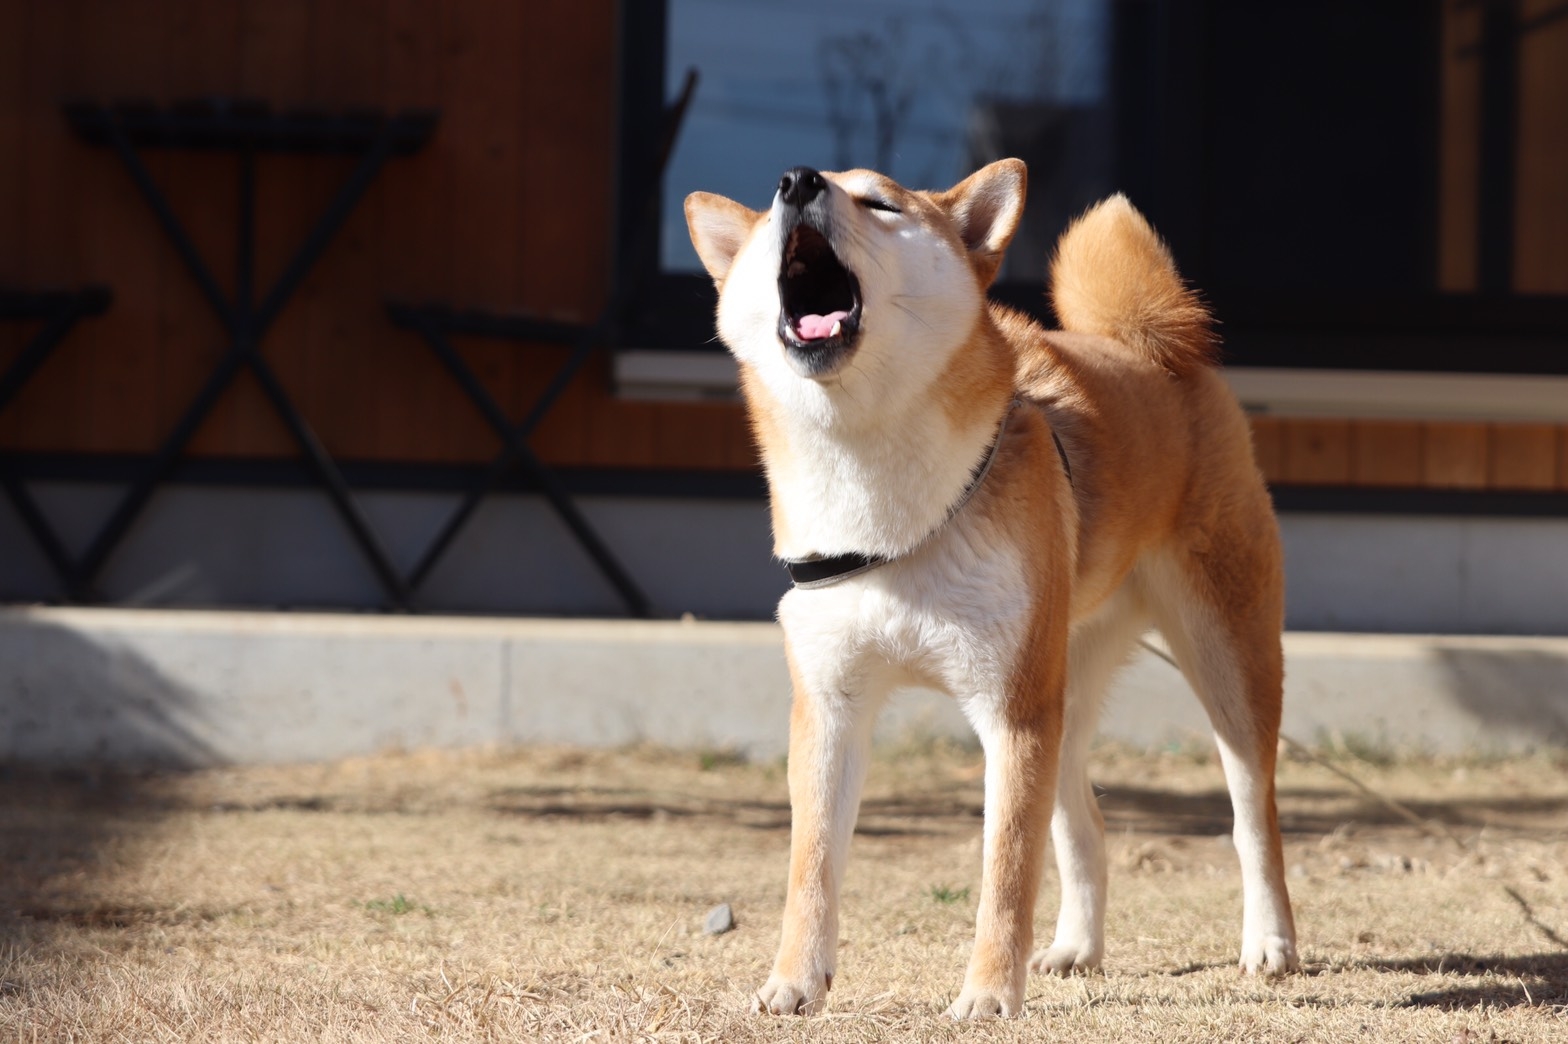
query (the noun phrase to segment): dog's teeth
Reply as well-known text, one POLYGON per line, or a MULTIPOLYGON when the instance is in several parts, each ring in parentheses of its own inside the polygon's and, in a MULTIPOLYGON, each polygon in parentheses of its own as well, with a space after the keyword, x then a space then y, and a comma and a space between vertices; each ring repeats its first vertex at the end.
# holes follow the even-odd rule
POLYGON ((829 336, 835 338, 841 335, 842 327, 842 321, 835 321, 830 331, 829 336))

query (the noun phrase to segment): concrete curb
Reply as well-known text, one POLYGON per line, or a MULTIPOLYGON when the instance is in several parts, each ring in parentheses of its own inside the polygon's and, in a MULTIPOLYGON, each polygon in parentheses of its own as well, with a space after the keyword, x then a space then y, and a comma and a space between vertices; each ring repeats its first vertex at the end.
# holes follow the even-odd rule
MULTIPOLYGON (((685 748, 734 748, 754 757, 775 757, 786 749, 789 691, 780 633, 775 624, 415 617, 187 611, 16 608, 0 610, 0 761, 41 764, 196 765, 323 760, 398 748, 549 742, 603 747, 649 741, 685 748)), ((1307 743, 1339 735, 1370 746, 1440 752, 1499 752, 1568 744, 1568 639, 1288 633, 1285 731, 1307 743)), ((1102 733, 1140 746, 1188 741, 1208 734, 1201 709, 1172 667, 1142 653, 1119 680, 1104 719, 1102 733)), ((969 736, 967 726, 950 701, 929 692, 897 698, 879 723, 883 739, 911 734, 969 736)))

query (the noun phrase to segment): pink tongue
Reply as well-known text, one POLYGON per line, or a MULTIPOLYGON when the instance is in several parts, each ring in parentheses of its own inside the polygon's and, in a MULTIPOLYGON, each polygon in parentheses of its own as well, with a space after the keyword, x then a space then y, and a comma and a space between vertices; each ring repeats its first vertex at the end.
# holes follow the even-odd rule
POLYGON ((796 334, 802 341, 830 338, 834 324, 848 318, 849 312, 840 310, 824 315, 808 314, 797 319, 796 334))

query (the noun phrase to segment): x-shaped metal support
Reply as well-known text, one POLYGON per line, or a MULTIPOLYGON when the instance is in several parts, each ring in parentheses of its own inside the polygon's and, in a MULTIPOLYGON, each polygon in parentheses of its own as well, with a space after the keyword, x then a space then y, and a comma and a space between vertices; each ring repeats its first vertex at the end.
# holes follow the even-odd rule
POLYGON ((443 306, 388 305, 392 321, 419 333, 503 442, 501 450, 470 488, 409 575, 408 586, 417 591, 482 501, 511 470, 520 467, 536 483, 552 507, 621 598, 631 616, 646 617, 652 612, 648 598, 584 516, 553 472, 528 448, 528 439, 596 349, 614 343, 620 324, 634 302, 643 260, 657 241, 661 179, 697 84, 696 69, 689 70, 677 99, 666 108, 649 189, 632 223, 633 234, 612 277, 610 294, 597 320, 591 325, 557 323, 518 316, 501 316, 476 312, 455 312, 443 306), (567 344, 572 351, 523 419, 514 425, 449 340, 449 335, 492 337, 525 342, 567 344))
POLYGON ((113 147, 229 339, 229 346, 143 471, 96 534, 74 572, 74 588, 89 593, 102 569, 160 483, 165 481, 196 432, 241 369, 248 368, 287 429, 395 606, 409 607, 409 591, 320 439, 294 406, 284 386, 259 349, 269 329, 390 157, 419 147, 433 128, 434 115, 407 116, 377 124, 351 147, 360 158, 270 289, 258 300, 254 289, 255 219, 255 155, 258 147, 275 146, 296 151, 351 151, 343 146, 314 148, 287 136, 318 130, 319 122, 294 131, 285 120, 251 115, 245 119, 195 125, 192 138, 165 139, 171 144, 237 149, 239 156, 239 229, 234 297, 226 296, 134 148, 127 120, 113 110, 77 108, 67 110, 78 131, 93 142, 113 147))
POLYGON ((649 600, 574 503, 562 484, 527 445, 527 440, 584 363, 607 336, 609 310, 597 325, 586 328, 516 317, 496 317, 479 314, 455 315, 440 308, 391 305, 388 312, 394 323, 417 330, 503 442, 502 449, 466 494, 410 573, 407 583, 417 591, 481 502, 508 472, 519 465, 539 487, 554 510, 617 592, 632 615, 645 618, 651 611, 649 600), (514 424, 447 338, 449 333, 549 342, 567 341, 575 346, 540 398, 520 423, 514 424))
MULTIPOLYGON (((6 407, 74 326, 83 317, 103 314, 113 298, 106 287, 89 287, 79 291, 36 293, 0 291, 0 320, 42 320, 43 324, 27 342, 0 379, 0 412, 6 407)), ((56 535, 54 529, 6 458, 0 458, 0 482, 22 521, 56 573, 69 595, 75 596, 74 584, 77 566, 56 535)))

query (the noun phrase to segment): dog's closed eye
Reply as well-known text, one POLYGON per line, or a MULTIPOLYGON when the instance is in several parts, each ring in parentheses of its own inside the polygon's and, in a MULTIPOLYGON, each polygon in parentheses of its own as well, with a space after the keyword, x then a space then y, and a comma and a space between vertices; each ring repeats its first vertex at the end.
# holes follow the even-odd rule
POLYGON ((857 197, 856 202, 867 209, 896 214, 902 214, 902 209, 883 199, 876 197, 857 197))

